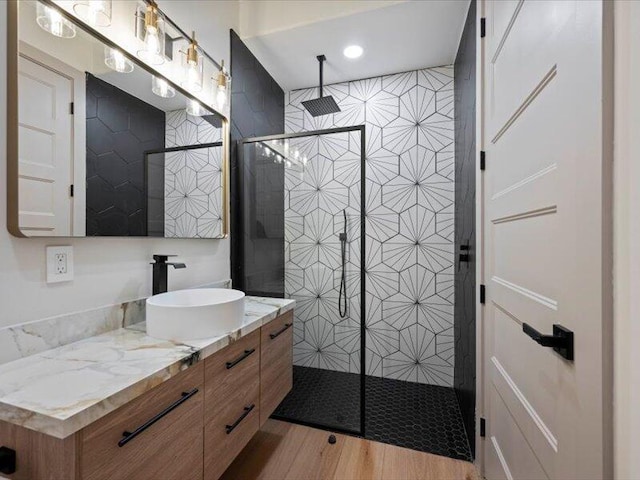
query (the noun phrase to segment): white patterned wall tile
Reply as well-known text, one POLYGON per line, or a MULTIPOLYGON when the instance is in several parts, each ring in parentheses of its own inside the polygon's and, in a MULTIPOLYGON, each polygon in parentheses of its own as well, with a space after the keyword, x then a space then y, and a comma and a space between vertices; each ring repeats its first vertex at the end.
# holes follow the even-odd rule
MULTIPOLYGON (((451 332, 453 323, 453 202, 454 182, 453 145, 453 67, 445 66, 332 85, 325 88, 325 94, 334 96, 341 109, 340 113, 313 118, 302 106, 302 102, 317 97, 317 88, 288 92, 284 127, 288 133, 366 124, 366 256, 366 328, 367 348, 365 360, 367 374, 434 384, 451 386, 453 379, 453 353, 451 332)), ((287 294, 299 299, 296 315, 299 324, 294 357, 296 364, 354 372, 359 372, 359 323, 360 247, 359 237, 360 193, 359 133, 342 135, 296 139, 296 147, 311 160, 323 159, 300 173, 285 177, 286 187, 285 233, 288 251, 285 279, 287 294), (348 211, 348 292, 351 299, 348 319, 337 317, 337 293, 341 274, 338 263, 340 252, 334 238, 342 229, 342 208, 348 211), (324 269, 333 269, 333 286, 329 288, 324 269), (326 223, 333 235, 320 234, 326 223), (317 257, 319 267, 312 266, 317 257)))
MULTIPOLYGON (((165 153, 165 237, 215 238, 222 234, 222 212, 221 206, 222 190, 222 147, 204 147, 165 153)), ((215 127, 204 118, 187 115, 184 109, 166 113, 166 135, 165 142, 167 148, 195 145, 205 143, 221 142, 222 129, 215 127)))

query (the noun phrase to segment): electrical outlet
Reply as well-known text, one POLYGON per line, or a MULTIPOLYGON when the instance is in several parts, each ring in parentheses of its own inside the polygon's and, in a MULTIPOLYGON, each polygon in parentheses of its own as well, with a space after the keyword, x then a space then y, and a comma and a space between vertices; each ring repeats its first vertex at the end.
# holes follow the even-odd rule
POLYGON ((55 273, 58 275, 67 273, 67 257, 66 253, 57 253, 54 255, 55 267, 55 273))
POLYGON ((48 246, 46 249, 46 259, 47 283, 55 283, 69 281, 73 280, 73 248, 70 246, 48 246))

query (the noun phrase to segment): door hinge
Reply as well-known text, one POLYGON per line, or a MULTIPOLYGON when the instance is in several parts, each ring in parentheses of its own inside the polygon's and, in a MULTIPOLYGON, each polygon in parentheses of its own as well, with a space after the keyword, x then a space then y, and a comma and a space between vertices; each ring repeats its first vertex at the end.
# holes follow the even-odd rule
POLYGON ((480 151, 480 170, 483 171, 485 170, 486 166, 486 155, 485 151, 480 151))
POLYGON ((486 35, 486 18, 484 17, 483 16, 480 20, 480 38, 484 38, 486 35))
POLYGON ((74 186, 72 183, 70 186, 70 197, 74 197, 74 186))
POLYGON ((481 417, 480 420, 480 437, 485 437, 486 435, 486 422, 485 418, 481 417))
POLYGON ((70 105, 70 114, 73 115, 74 115, 74 102, 71 102, 70 105))
POLYGON ((480 287, 480 302, 481 304, 485 304, 486 298, 486 288, 484 284, 481 284, 480 287))

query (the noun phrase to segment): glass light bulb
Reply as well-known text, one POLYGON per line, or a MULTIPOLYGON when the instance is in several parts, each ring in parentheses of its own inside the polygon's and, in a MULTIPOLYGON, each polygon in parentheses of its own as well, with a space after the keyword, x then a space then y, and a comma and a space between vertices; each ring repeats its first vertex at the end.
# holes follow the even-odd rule
POLYGON ((61 37, 63 31, 62 20, 62 16, 56 11, 52 9, 49 9, 50 13, 51 29, 51 33, 56 36, 61 37))
POLYGON ((74 2, 73 9, 76 14, 92 26, 100 26, 105 27, 111 25, 112 0, 83 0, 74 2))
POLYGON ((160 42, 158 36, 158 32, 156 27, 150 26, 146 28, 145 38, 144 40, 146 51, 150 54, 159 54, 160 52, 159 45, 160 47, 160 42))
POLYGON ((150 65, 162 65, 165 61, 164 51, 165 45, 165 32, 164 21, 158 12, 149 5, 145 15, 145 28, 142 48, 137 52, 138 56, 150 65))
POLYGON ((176 93, 174 88, 169 85, 167 81, 159 77, 154 76, 152 80, 152 92, 157 95, 164 98, 170 98, 174 97, 176 93))
POLYGON ((100 0, 90 0, 89 5, 88 19, 91 23, 95 25, 98 20, 98 16, 105 11, 106 7, 105 6, 105 2, 100 0))
POLYGON ((39 3, 37 5, 37 14, 36 21, 41 28, 55 36, 62 38, 71 38, 75 37, 76 33, 75 25, 65 18, 55 9, 39 3))
POLYGON ((186 87, 193 91, 201 91, 201 78, 198 63, 189 61, 186 68, 186 87))
POLYGON ((207 114, 207 110, 196 100, 191 99, 193 100, 189 100, 186 110, 187 114, 188 114, 192 116, 202 116, 207 114))
POLYGON ((222 109, 226 105, 227 97, 227 91, 226 87, 222 86, 217 86, 216 100, 218 107, 222 109))
POLYGON ((127 58, 124 55, 121 51, 109 47, 105 47, 105 63, 108 67, 117 72, 122 73, 129 73, 133 71, 134 67, 133 63, 127 58))

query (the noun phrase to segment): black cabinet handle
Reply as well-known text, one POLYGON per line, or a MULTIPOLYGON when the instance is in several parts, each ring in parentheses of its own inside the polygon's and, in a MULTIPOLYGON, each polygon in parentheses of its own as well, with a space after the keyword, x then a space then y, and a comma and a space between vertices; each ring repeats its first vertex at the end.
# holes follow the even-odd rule
POLYGON ((524 333, 526 334, 539 344, 545 347, 550 347, 565 359, 573 361, 574 359, 574 334, 573 332, 558 324, 553 324, 553 335, 545 335, 535 329, 527 323, 523 323, 522 328, 524 333))
POLYGON ((243 354, 241 356, 234 360, 229 362, 226 362, 226 369, 230 369, 232 368, 241 362, 255 352, 255 348, 249 350, 245 350, 243 354))
POLYGON ((292 326, 292 323, 286 323, 283 328, 274 333, 272 333, 268 336, 270 336, 270 339, 274 339, 283 333, 289 328, 292 326))
POLYGON ((199 391, 196 387, 194 389, 188 392, 182 392, 181 398, 166 408, 161 412, 136 429, 132 432, 127 431, 123 432, 123 438, 118 442, 118 446, 122 447, 141 433, 147 429, 192 397, 199 391))
POLYGON ((226 432, 228 434, 229 434, 244 420, 255 407, 255 404, 251 404, 250 406, 246 407, 244 407, 244 411, 243 413, 233 424, 225 426, 226 432))

